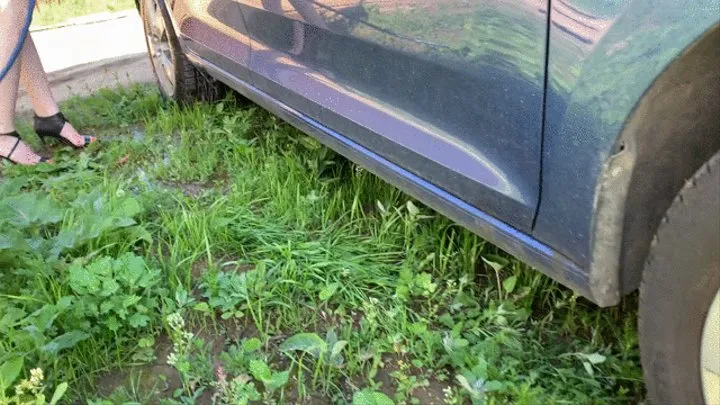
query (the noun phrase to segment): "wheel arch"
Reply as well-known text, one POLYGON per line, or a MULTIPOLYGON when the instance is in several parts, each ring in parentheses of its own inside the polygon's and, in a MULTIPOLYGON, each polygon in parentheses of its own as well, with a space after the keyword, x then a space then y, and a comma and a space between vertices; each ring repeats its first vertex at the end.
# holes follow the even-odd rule
POLYGON ((616 283, 621 294, 627 294, 638 288, 650 244, 662 218, 686 180, 720 149, 720 43, 720 24, 716 24, 681 53, 655 80, 637 104, 616 139, 611 153, 603 168, 602 175, 597 186, 593 230, 591 283, 599 288, 608 283, 608 277, 616 283), (607 272, 618 272, 614 277, 607 272))

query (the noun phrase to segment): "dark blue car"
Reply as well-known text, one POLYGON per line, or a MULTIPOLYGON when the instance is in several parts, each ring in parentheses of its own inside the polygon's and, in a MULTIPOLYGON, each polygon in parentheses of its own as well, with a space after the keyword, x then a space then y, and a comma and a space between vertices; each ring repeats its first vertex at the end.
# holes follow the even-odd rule
POLYGON ((216 99, 226 85, 381 177, 599 305, 614 306, 626 295, 640 288, 640 339, 649 395, 653 403, 692 404, 720 402, 720 0, 298 0, 138 0, 145 23, 148 47, 162 94, 181 103, 216 99))

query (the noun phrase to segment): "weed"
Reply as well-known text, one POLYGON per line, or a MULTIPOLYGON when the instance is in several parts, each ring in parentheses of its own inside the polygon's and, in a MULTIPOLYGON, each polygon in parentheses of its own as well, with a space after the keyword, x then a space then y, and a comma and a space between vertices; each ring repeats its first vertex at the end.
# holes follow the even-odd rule
POLYGON ((44 404, 54 405, 60 401, 66 392, 68 385, 67 383, 62 383, 57 386, 49 402, 46 402, 45 392, 46 388, 44 384, 44 374, 42 369, 37 368, 30 370, 30 377, 19 382, 13 389, 14 394, 9 397, 5 397, 5 390, 12 387, 14 382, 20 373, 23 365, 23 359, 18 357, 3 364, 0 368, 0 399, 1 403, 11 405, 20 405, 31 404, 46 405, 44 404))

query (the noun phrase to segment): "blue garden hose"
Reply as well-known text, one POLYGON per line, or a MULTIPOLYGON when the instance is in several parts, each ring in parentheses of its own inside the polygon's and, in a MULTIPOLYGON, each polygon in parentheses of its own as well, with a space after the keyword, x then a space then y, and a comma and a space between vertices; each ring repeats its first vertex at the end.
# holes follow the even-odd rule
POLYGON ((36 0, 28 0, 28 9, 25 22, 22 30, 17 44, 13 50, 8 61, 6 66, 0 71, 0 81, 2 81, 11 69, 19 57, 24 44, 29 32, 30 26, 32 19, 35 6, 36 0))

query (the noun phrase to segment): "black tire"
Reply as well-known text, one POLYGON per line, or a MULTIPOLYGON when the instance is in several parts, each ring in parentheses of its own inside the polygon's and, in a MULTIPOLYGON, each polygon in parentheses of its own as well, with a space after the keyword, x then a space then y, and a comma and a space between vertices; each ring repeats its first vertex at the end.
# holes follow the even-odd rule
POLYGON ((649 398, 653 404, 704 404, 700 352, 705 319, 712 301, 720 288, 720 153, 717 153, 688 180, 666 213, 653 240, 643 273, 643 280, 640 288, 639 329, 642 362, 649 398))
POLYGON ((140 0, 140 12, 143 22, 146 35, 146 43, 152 66, 160 92, 164 98, 174 100, 183 106, 198 101, 214 102, 224 97, 228 89, 221 83, 215 80, 204 72, 194 67, 183 52, 173 27, 171 19, 164 0, 140 0), (157 51, 153 48, 158 42, 163 42, 166 50, 169 55, 166 59, 169 63, 163 66, 155 55, 157 51), (165 35, 161 41, 153 41, 153 24, 164 24, 165 35), (162 20, 151 22, 153 13, 158 13, 162 20))

